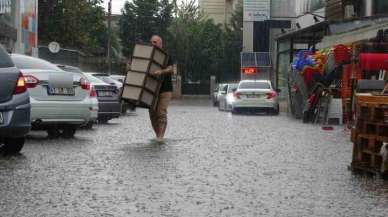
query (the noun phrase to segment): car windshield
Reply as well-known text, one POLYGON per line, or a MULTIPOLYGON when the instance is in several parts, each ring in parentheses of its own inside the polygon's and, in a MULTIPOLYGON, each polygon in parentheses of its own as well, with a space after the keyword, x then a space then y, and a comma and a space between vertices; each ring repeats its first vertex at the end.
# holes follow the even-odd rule
POLYGON ((108 83, 109 84, 116 84, 117 81, 111 78, 107 75, 103 74, 92 74, 92 76, 96 77, 104 82, 108 83))
POLYGON ((19 69, 38 69, 47 70, 64 71, 55 65, 47 61, 41 59, 24 56, 14 55, 11 56, 11 57, 15 64, 19 69))
POLYGON ((95 83, 102 83, 105 81, 103 81, 98 78, 94 76, 89 74, 85 74, 86 78, 90 81, 88 82, 95 83))
POLYGON ((240 82, 239 89, 271 89, 271 88, 268 82, 242 82, 241 84, 240 82))
POLYGON ((70 66, 58 65, 58 67, 65 71, 72 72, 82 73, 82 70, 77 67, 70 66))
POLYGON ((233 89, 237 89, 238 85, 239 84, 230 84, 228 88, 228 93, 234 92, 233 91, 233 89))

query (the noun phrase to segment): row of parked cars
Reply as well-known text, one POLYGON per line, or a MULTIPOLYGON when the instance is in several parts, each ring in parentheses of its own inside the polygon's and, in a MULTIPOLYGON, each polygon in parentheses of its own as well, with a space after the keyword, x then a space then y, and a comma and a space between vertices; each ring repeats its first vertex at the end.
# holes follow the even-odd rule
POLYGON ((112 78, 105 74, 97 73, 86 73, 75 67, 60 65, 56 65, 41 59, 18 54, 8 54, 0 45, 0 152, 9 154, 18 153, 22 148, 24 144, 26 134, 31 130, 45 130, 51 138, 63 137, 64 138, 72 138, 75 134, 78 128, 83 126, 91 128, 95 122, 105 123, 111 119, 119 117, 121 113, 125 112, 127 107, 119 101, 120 91, 122 87, 122 83, 112 78))
POLYGON ((212 97, 213 105, 218 107, 219 111, 230 111, 234 114, 244 112, 266 112, 277 115, 279 112, 279 104, 278 93, 281 91, 278 89, 274 89, 270 81, 268 80, 243 80, 238 83, 225 83, 219 84, 217 88, 214 91, 212 97))

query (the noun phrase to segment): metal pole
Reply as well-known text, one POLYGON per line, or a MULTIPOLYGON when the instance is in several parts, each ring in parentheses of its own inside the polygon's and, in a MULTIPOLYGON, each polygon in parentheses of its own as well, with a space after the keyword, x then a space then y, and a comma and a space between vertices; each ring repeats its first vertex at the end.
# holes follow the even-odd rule
POLYGON ((112 0, 110 0, 108 4, 108 34, 107 51, 107 56, 108 72, 109 76, 111 73, 112 62, 111 59, 111 12, 112 0))

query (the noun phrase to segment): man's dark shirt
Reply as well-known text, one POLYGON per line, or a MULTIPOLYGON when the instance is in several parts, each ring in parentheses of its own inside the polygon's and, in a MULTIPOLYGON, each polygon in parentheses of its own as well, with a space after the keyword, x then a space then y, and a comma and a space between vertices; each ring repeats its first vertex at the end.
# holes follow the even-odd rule
MULTIPOLYGON (((167 92, 171 92, 173 91, 172 78, 171 73, 167 74, 163 74, 161 77, 162 81, 161 89, 160 87, 160 93, 167 92)), ((166 67, 164 68, 163 69, 167 68, 169 66, 173 66, 173 62, 172 58, 169 58, 166 67)))

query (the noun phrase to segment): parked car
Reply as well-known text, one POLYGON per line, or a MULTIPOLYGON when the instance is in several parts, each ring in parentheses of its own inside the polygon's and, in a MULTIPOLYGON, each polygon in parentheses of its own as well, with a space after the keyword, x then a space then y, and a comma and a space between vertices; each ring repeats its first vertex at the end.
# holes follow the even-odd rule
POLYGON ((93 76, 98 78, 106 83, 113 85, 115 85, 118 89, 122 88, 123 84, 123 83, 116 80, 110 77, 111 76, 105 73, 91 72, 87 72, 87 74, 89 74, 93 76))
POLYGON ((50 137, 55 138, 61 136, 64 138, 72 138, 80 126, 85 125, 89 122, 91 117, 89 96, 91 91, 89 83, 77 73, 67 72, 62 70, 55 65, 41 59, 18 54, 12 54, 11 58, 24 75, 30 96, 31 110, 31 121, 33 130, 46 130, 50 137))
POLYGON ((29 132, 31 127, 30 118, 30 108, 31 110, 29 95, 27 89, 26 79, 21 72, 17 69, 4 48, 0 44, 0 152, 7 154, 12 154, 19 153, 24 146, 25 136, 29 132))
MULTIPOLYGON (((97 122, 99 106, 98 105, 98 101, 97 97, 96 92, 93 86, 91 86, 90 89, 89 99, 90 103, 90 111, 91 113, 89 122, 84 127, 87 129, 92 129, 95 122, 96 123, 97 122)), ((90 83, 90 82, 85 74, 80 68, 72 66, 66 65, 61 65, 63 64, 59 65, 56 65, 60 68, 65 71, 72 72, 79 74, 79 76, 85 79, 90 83)))
MULTIPOLYGON (((115 75, 108 75, 104 73, 90 72, 89 73, 98 78, 102 80, 107 83, 116 85, 119 90, 120 94, 119 93, 120 97, 123 90, 123 85, 125 80, 125 76, 115 75), (120 80, 116 78, 120 78, 120 76, 123 80, 123 82, 119 81, 120 80)), ((121 102, 121 110, 122 114, 124 114, 126 113, 128 109, 132 111, 136 111, 136 107, 134 105, 126 103, 127 102, 121 102)))
POLYGON ((213 90, 212 96, 212 100, 213 106, 218 106, 219 104, 219 98, 221 94, 222 89, 224 88, 226 84, 218 84, 214 91, 213 90))
POLYGON ((233 104, 234 98, 233 91, 237 89, 238 85, 237 83, 229 83, 231 84, 227 84, 223 85, 223 87, 220 92, 218 109, 221 111, 231 111, 232 107, 232 102, 233 104))
POLYGON ((110 75, 111 78, 122 83, 122 85, 125 81, 125 77, 127 76, 121 75, 110 75))
POLYGON ((114 85, 108 84, 96 77, 89 73, 85 73, 86 76, 96 93, 98 101, 98 123, 106 123, 111 119, 120 117, 121 113, 121 104, 119 101, 119 89, 114 85))
POLYGON ((274 90, 269 80, 244 80, 239 83, 237 90, 234 93, 234 100, 231 106, 232 108, 232 112, 235 113, 242 111, 263 111, 271 112, 278 115, 279 111, 278 91, 274 90))

